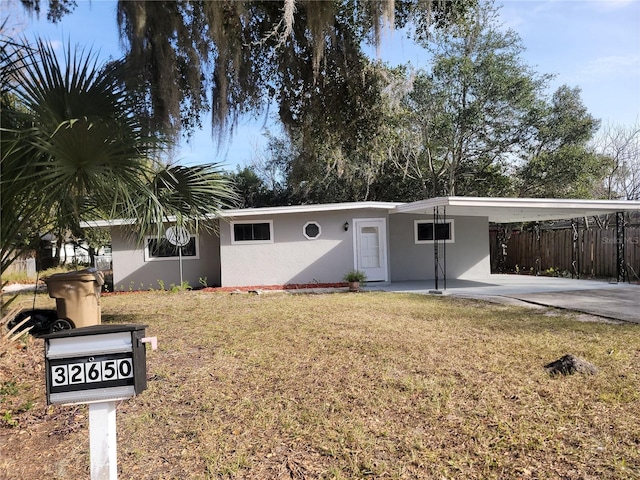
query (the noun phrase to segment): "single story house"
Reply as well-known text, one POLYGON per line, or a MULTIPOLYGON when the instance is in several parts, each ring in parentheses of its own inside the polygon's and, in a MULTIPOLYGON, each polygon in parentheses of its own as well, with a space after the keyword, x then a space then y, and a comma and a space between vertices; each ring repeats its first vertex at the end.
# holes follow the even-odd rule
POLYGON ((112 239, 113 279, 115 290, 157 288, 161 285, 179 285, 181 278, 192 286, 202 285, 231 287, 299 284, 321 284, 341 282, 345 274, 352 270, 364 271, 368 282, 394 283, 399 281, 432 280, 441 277, 469 280, 487 279, 490 275, 489 224, 567 219, 640 210, 640 201, 456 197, 441 197, 410 203, 384 202, 360 202, 225 210, 220 216, 203 219, 215 228, 216 234, 201 228, 199 232, 189 232, 180 251, 167 240, 148 237, 142 246, 138 246, 125 231, 131 220, 98 221, 91 225, 111 228, 112 239))

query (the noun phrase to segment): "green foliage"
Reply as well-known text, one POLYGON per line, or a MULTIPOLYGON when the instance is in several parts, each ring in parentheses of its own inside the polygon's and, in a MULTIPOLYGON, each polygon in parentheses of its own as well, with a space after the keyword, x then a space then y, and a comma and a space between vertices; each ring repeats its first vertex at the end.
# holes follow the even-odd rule
POLYGON ((601 183, 609 164, 606 158, 596 154, 587 144, 599 128, 600 122, 589 114, 580 97, 580 89, 563 85, 555 92, 550 103, 541 105, 534 113, 535 134, 523 150, 524 161, 517 171, 520 196, 559 198, 592 198, 597 188, 601 183))
MULTIPOLYGON (((442 28, 459 18, 473 1, 437 2, 413 0, 399 2, 360 0, 318 2, 313 0, 279 2, 236 1, 232 2, 118 2, 118 20, 123 38, 129 46, 128 62, 145 66, 142 76, 148 114, 160 125, 192 127, 198 125, 201 113, 212 108, 214 127, 222 133, 231 130, 241 114, 258 110, 274 100, 278 105, 280 119, 287 128, 315 128, 316 122, 337 124, 356 120, 352 92, 360 89, 362 68, 359 59, 363 42, 379 43, 381 26, 385 23, 411 27, 425 37, 432 28, 442 28), (176 76, 164 75, 167 69, 178 72, 176 76)), ((342 135, 346 141, 348 134, 335 130, 333 137, 342 135)))
POLYGON ((14 399, 13 397, 18 397, 19 400, 20 389, 15 381, 7 381, 0 383, 0 406, 5 407, 4 411, 0 409, 0 427, 3 423, 12 428, 18 427, 20 423, 13 415, 29 411, 33 408, 33 401, 18 402, 19 407, 13 407, 14 399))
POLYGON ((346 282, 365 282, 367 277, 365 273, 361 271, 357 270, 353 270, 349 272, 342 278, 346 282))
MULTIPOLYGON (((288 139, 270 138, 267 166, 284 180, 287 203, 312 203, 363 200, 411 201, 441 195, 508 196, 520 193, 520 181, 514 179, 513 164, 518 157, 530 159, 531 135, 550 136, 546 129, 574 118, 570 109, 576 100, 560 95, 554 97, 556 104, 548 105, 543 93, 550 76, 538 74, 523 62, 521 55, 524 48, 518 34, 502 27, 497 21, 497 10, 490 3, 468 10, 469 15, 458 17, 458 22, 422 40, 432 55, 431 68, 416 72, 403 68, 390 69, 383 65, 369 62, 364 57, 353 57, 350 62, 351 73, 360 77, 359 85, 339 82, 338 73, 333 77, 344 90, 325 91, 318 86, 319 96, 299 99, 294 117, 298 122, 287 129, 288 139), (349 107, 339 118, 326 116, 318 121, 311 112, 316 110, 329 111, 331 102, 342 103, 349 107), (543 122, 545 111, 554 113, 543 122)), ((590 171, 581 155, 577 165, 596 178, 597 162, 588 163, 593 167, 590 171)), ((579 115, 574 121, 588 127, 589 121, 579 115)), ((546 173, 554 162, 542 162, 541 169, 546 173)), ((328 52, 327 64, 340 71, 328 52)), ((582 190, 571 189, 571 193, 585 195, 582 190)))
POLYGON ((538 94, 545 85, 548 77, 536 75, 520 58, 524 46, 515 31, 502 29, 497 20, 497 11, 490 3, 475 8, 467 20, 435 35, 434 42, 427 45, 433 56, 430 70, 418 72, 413 83, 413 90, 404 98, 405 129, 414 135, 407 138, 399 159, 408 174, 420 179, 428 189, 429 196, 446 195, 504 195, 510 193, 510 182, 507 176, 506 164, 524 139, 530 125, 528 119, 538 94))
MULTIPOLYGON (((599 124, 582 105, 579 89, 563 86, 549 99, 543 94, 550 76, 537 74, 520 58, 525 46, 515 32, 500 25, 494 2, 456 1, 328 1, 296 0, 283 2, 118 2, 118 22, 129 53, 120 67, 131 69, 115 85, 128 87, 128 98, 153 131, 176 133, 182 126, 188 130, 200 127, 201 114, 211 109, 220 140, 233 130, 239 117, 275 102, 285 136, 271 136, 264 168, 248 167, 220 178, 219 172, 196 172, 184 168, 139 175, 150 181, 154 195, 124 203, 128 216, 141 215, 143 223, 161 225, 162 215, 194 216, 204 211, 193 207, 212 195, 212 190, 193 196, 178 187, 200 182, 233 181, 242 207, 362 200, 414 200, 441 195, 572 197, 613 196, 614 182, 621 195, 636 195, 637 180, 626 181, 635 171, 609 152, 604 156, 586 148, 599 124), (416 73, 404 68, 390 69, 365 57, 362 44, 378 44, 383 23, 408 28, 409 34, 427 49, 432 58, 429 68, 416 73), (603 193, 600 185, 605 174, 609 175, 608 193, 603 193), (170 67, 177 75, 164 75, 170 67)), ((80 193, 60 202, 65 211, 84 210, 101 203, 80 193)), ((59 20, 73 3, 49 1, 51 18, 59 20)), ((81 128, 86 120, 76 115, 62 131, 81 128)), ((32 232, 13 236, 15 244, 34 238, 32 232)), ((51 218, 51 212, 39 212, 41 218, 51 218)), ((31 8, 39 8, 39 1, 28 2, 31 8)), ((225 205, 235 205, 229 195, 225 205)))
MULTIPOLYGON (((72 12, 77 5, 76 0, 48 0, 47 19, 52 22, 55 23, 59 22, 65 15, 72 12)), ((23 4, 26 8, 33 9, 38 15, 41 9, 40 0, 21 0, 23 4)))
POLYGON ((18 395, 19 390, 15 381, 5 381, 0 384, 0 403, 4 403, 6 401, 6 397, 18 395))
POLYGON ((178 285, 172 283, 170 286, 170 291, 174 293, 184 291, 192 290, 192 288, 189 283, 188 281, 182 281, 182 283, 178 285))
POLYGON ((130 78, 131 72, 122 60, 100 66, 91 52, 73 50, 67 45, 62 61, 51 46, 40 39, 34 48, 5 40, 2 44, 1 70, 2 86, 2 213, 1 232, 2 273, 31 239, 52 232, 62 239, 70 232, 79 235, 81 222, 114 217, 138 219, 131 231, 141 240, 148 234, 159 234, 166 217, 175 216, 178 224, 188 224, 200 216, 216 212, 236 200, 217 163, 189 167, 163 164, 158 157, 164 144, 160 138, 147 135, 136 104, 124 88, 124 78, 130 78))
POLYGON ((265 182, 258 174, 254 166, 249 166, 241 169, 238 167, 236 172, 230 172, 225 175, 234 186, 239 198, 238 205, 239 208, 248 208, 274 206, 287 204, 286 194, 277 183, 273 183, 270 189, 265 182))
MULTIPOLYGON (((232 132, 241 115, 258 112, 269 105, 277 104, 279 118, 298 153, 288 161, 285 190, 269 185, 270 194, 260 193, 261 186, 255 183, 241 184, 252 179, 244 172, 239 172, 239 188, 248 206, 255 205, 366 199, 385 190, 385 185, 375 185, 381 179, 387 142, 381 96, 380 70, 364 56, 362 46, 367 43, 379 45, 383 25, 407 29, 410 34, 425 41, 437 30, 463 20, 468 9, 476 4, 476 0, 425 1, 351 0, 287 0, 283 2, 246 1, 222 2, 118 2, 117 19, 123 42, 128 49, 126 62, 133 72, 126 78, 130 97, 153 130, 176 135, 181 128, 191 131, 200 127, 202 114, 211 110, 214 130, 221 142, 232 132)), ((48 0, 53 19, 59 20, 72 3, 48 0)), ((39 9, 40 0, 25 2, 26 8, 39 9)))

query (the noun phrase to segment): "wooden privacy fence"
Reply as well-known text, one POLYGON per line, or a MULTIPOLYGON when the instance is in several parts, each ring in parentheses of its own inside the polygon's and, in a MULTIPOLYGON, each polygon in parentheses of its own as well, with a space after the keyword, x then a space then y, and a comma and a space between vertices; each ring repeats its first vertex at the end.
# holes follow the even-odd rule
MULTIPOLYGON (((513 231, 506 243, 506 256, 503 267, 506 272, 555 274, 569 276, 578 274, 583 277, 617 278, 617 242, 615 229, 579 229, 575 232, 572 228, 551 230, 513 231), (577 232, 577 249, 574 250, 574 236, 577 232)), ((629 280, 634 281, 640 280, 640 227, 626 227, 624 243, 625 249, 625 263, 629 280)), ((502 247, 499 243, 496 231, 492 229, 490 233, 491 241, 491 263, 493 272, 498 272, 499 257, 502 252, 502 247)))
POLYGON ((31 276, 36 276, 36 259, 30 257, 26 258, 20 258, 16 260, 6 268, 5 274, 11 274, 13 273, 18 274, 22 273, 31 276))

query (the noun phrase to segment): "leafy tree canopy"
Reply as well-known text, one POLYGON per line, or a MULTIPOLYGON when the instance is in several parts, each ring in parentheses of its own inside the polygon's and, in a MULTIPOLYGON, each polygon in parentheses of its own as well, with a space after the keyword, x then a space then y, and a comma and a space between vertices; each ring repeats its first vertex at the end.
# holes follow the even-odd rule
MULTIPOLYGON (((301 122, 308 123, 311 117, 333 127, 339 136, 341 121, 357 116, 346 94, 359 95, 362 89, 357 86, 366 74, 361 49, 363 42, 379 43, 382 26, 409 27, 418 38, 426 38, 434 28, 441 28, 458 21, 477 0, 334 0, 230 1, 119 1, 118 6, 118 22, 122 38, 127 46, 127 61, 136 67, 137 75, 129 80, 129 87, 138 91, 138 102, 146 106, 146 112, 156 128, 176 132, 183 128, 187 131, 199 126, 202 114, 210 109, 213 113, 213 129, 222 135, 232 132, 239 115, 258 111, 274 102, 278 105, 280 118, 285 126, 298 126, 301 122)), ((48 17, 54 21, 63 21, 65 14, 76 6, 73 0, 49 0, 48 17)), ((27 8, 38 11, 41 7, 40 0, 22 0, 27 8)))
POLYGON ((409 173, 422 179, 431 189, 425 192, 428 196, 447 195, 481 195, 509 193, 504 179, 505 165, 521 143, 526 141, 530 126, 529 115, 548 80, 547 76, 537 74, 522 61, 521 54, 524 49, 521 39, 514 31, 501 29, 495 8, 489 3, 475 8, 468 21, 450 27, 436 35, 433 41, 426 45, 432 54, 431 68, 416 75, 412 90, 405 98, 407 130, 415 134, 408 139, 413 148, 400 158, 409 173))
MULTIPOLYGON (((522 61, 523 44, 518 34, 499 25, 496 9, 488 2, 470 10, 463 21, 438 31, 425 45, 432 56, 429 68, 416 72, 404 67, 391 69, 363 58, 365 75, 357 86, 349 85, 350 90, 337 91, 336 101, 353 102, 333 130, 321 119, 290 126, 288 138, 270 142, 271 166, 280 172, 291 192, 304 202, 363 200, 395 200, 410 201, 441 195, 588 197, 603 175, 602 160, 587 149, 587 143, 600 124, 587 111, 582 102, 579 89, 562 86, 550 99, 545 92, 551 75, 538 74, 522 61), (341 132, 348 132, 347 138, 341 138, 341 132)), ((326 101, 335 92, 328 92, 318 102, 326 101)))
POLYGON ((608 161, 589 147, 589 142, 598 130, 600 122, 589 114, 580 97, 580 89, 562 85, 553 95, 550 102, 540 104, 539 108, 533 111, 531 122, 535 132, 522 150, 523 162, 516 170, 519 196, 558 198, 589 198, 594 195, 606 172, 608 161))

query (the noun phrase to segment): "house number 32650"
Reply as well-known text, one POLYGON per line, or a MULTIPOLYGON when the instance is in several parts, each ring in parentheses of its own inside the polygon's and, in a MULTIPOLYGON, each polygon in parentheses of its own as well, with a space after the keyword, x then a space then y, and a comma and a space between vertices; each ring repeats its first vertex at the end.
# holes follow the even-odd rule
POLYGON ((102 382, 133 378, 133 367, 131 358, 125 358, 123 359, 117 359, 98 361, 89 361, 82 363, 74 363, 51 366, 51 379, 53 387, 98 382, 102 382))

